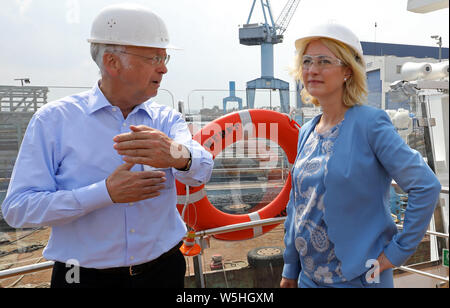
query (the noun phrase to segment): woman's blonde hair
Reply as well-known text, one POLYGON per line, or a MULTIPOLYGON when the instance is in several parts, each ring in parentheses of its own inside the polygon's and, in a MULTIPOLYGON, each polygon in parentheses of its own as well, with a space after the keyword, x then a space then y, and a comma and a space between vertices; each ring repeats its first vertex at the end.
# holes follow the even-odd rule
MULTIPOLYGON (((366 99, 368 93, 367 86, 365 66, 365 61, 354 49, 341 42, 328 38, 312 38, 302 41, 297 47, 297 52, 295 60, 295 66, 291 71, 292 76, 294 77, 296 81, 301 81, 303 85, 304 83, 302 76, 302 58, 307 47, 311 41, 318 40, 322 42, 334 55, 345 63, 352 71, 352 75, 345 83, 343 98, 343 102, 345 106, 351 107, 355 105, 361 105, 366 99)), ((311 103, 319 107, 319 102, 316 98, 309 94, 305 87, 301 92, 302 100, 306 103, 311 103)))

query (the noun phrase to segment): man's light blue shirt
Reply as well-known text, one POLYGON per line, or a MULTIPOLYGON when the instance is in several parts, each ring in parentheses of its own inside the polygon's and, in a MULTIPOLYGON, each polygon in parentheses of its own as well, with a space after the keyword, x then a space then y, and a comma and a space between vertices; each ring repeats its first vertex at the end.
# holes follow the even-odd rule
MULTIPOLYGON (((96 85, 92 90, 68 97, 45 105, 34 115, 29 124, 16 161, 6 199, 2 205, 4 219, 13 227, 29 227, 52 226, 51 235, 43 254, 46 259, 64 262, 75 260, 81 266, 91 268, 108 268, 140 264, 155 259, 181 241, 186 232, 186 227, 177 210, 175 179, 190 186, 198 186, 209 181, 213 165, 212 155, 192 139, 189 129, 179 113, 172 109, 149 101, 137 106, 125 120, 120 109, 111 105, 96 85), (192 163, 190 171, 184 172, 171 168, 165 170, 167 181, 159 197, 138 202, 125 204, 113 204, 106 187, 106 178, 125 162, 113 148, 115 136, 130 131, 130 125, 145 125, 159 130, 191 151, 192 163)), ((143 171, 143 165, 135 165, 131 171, 143 171)))

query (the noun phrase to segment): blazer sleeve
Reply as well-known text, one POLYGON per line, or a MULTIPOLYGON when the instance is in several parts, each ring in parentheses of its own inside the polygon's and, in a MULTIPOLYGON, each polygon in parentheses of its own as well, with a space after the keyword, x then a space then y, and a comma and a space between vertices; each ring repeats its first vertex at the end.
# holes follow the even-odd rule
POLYGON ((285 222, 285 235, 284 239, 285 245, 285 250, 283 255, 284 261, 284 265, 282 275, 282 277, 290 279, 298 279, 301 268, 300 263, 298 251, 296 250, 295 243, 295 223, 294 188, 291 189, 290 198, 286 209, 287 211, 287 218, 285 222))
POLYGON ((440 193, 441 187, 440 183, 433 172, 425 162, 420 153, 410 148, 397 133, 388 116, 384 111, 378 110, 375 118, 368 121, 368 139, 372 149, 388 174, 396 181, 403 191, 408 192, 408 202, 405 213, 403 231, 395 235, 390 243, 385 248, 384 253, 391 263, 396 266, 400 266, 411 256, 422 239, 427 229, 434 211, 440 193))

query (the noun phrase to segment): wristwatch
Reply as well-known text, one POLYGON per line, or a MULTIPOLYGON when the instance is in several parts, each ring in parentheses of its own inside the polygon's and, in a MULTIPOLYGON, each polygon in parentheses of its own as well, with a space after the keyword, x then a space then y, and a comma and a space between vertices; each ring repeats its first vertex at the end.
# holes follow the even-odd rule
POLYGON ((186 165, 183 169, 178 169, 176 170, 183 171, 189 171, 191 167, 192 163, 192 155, 190 151, 188 149, 189 153, 189 159, 186 165))

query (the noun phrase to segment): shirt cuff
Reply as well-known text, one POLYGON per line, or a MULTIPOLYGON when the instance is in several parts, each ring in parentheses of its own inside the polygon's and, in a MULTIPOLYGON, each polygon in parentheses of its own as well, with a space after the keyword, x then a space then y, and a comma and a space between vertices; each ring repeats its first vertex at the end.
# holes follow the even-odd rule
POLYGON ((79 203, 84 213, 85 214, 114 204, 109 195, 106 185, 106 179, 88 186, 73 190, 75 197, 79 203))
POLYGON ((406 251, 399 246, 396 242, 394 236, 394 238, 384 250, 384 253, 387 258, 391 263, 397 267, 398 267, 405 263, 410 256, 411 256, 414 251, 411 252, 410 250, 406 251))
POLYGON ((299 276, 300 271, 300 267, 299 264, 287 264, 285 263, 283 268, 282 277, 289 279, 292 279, 297 280, 299 276))
POLYGON ((177 179, 182 182, 188 185, 193 186, 199 186, 208 182, 211 176, 213 163, 212 156, 210 153, 193 145, 185 145, 188 149, 192 156, 192 160, 190 168, 188 171, 182 171, 175 169, 173 169, 177 175, 177 179))

